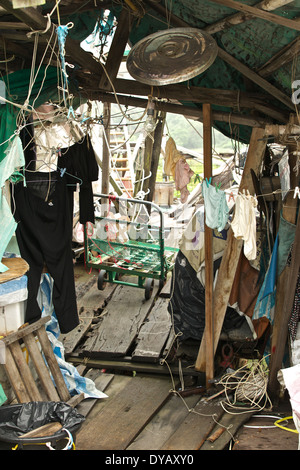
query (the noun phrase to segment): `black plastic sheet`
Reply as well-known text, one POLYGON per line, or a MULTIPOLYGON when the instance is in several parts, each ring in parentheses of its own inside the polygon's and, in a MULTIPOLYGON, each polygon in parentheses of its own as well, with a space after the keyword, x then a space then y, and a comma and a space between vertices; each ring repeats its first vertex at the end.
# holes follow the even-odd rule
MULTIPOLYGON (((11 442, 18 442, 22 435, 39 427, 52 422, 58 422, 71 433, 78 429, 81 425, 85 418, 80 414, 72 406, 62 402, 30 402, 22 404, 3 406, 0 407, 0 441, 11 442)), ((54 434, 59 436, 62 432, 61 430, 54 434)))
MULTIPOLYGON (((172 273, 172 296, 168 306, 168 310, 174 322, 174 326, 176 334, 180 334, 179 341, 182 342, 188 339, 201 340, 202 338, 205 326, 205 289, 198 278, 197 274, 181 251, 179 251, 176 258, 174 269, 172 273)), ((223 325, 223 330, 227 331, 238 327, 243 323, 244 319, 232 308, 228 306, 223 325)), ((221 258, 214 262, 213 270, 215 274, 221 262, 221 258)))

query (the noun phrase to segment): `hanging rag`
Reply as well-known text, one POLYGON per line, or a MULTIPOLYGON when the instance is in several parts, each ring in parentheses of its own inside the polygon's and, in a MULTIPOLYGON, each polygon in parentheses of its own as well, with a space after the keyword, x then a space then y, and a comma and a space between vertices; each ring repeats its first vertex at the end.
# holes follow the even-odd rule
POLYGON ((166 143, 165 150, 165 151, 164 173, 168 176, 173 176, 174 181, 175 179, 175 170, 176 164, 179 160, 183 158, 182 154, 179 150, 178 152, 174 139, 170 136, 166 143))
POLYGON ((179 190, 181 194, 181 198, 180 198, 182 203, 185 203, 190 193, 187 187, 187 186, 190 181, 190 180, 194 173, 191 169, 186 161, 182 158, 180 158, 177 162, 175 168, 175 184, 176 190, 179 190))
POLYGON ((256 197, 249 194, 243 194, 245 193, 236 195, 235 213, 231 225, 235 238, 244 240, 244 253, 248 260, 254 260, 257 254, 256 241, 256 215, 255 210, 257 206, 257 201, 256 197))
POLYGON ((229 210, 226 199, 226 195, 224 191, 215 187, 206 181, 202 181, 202 192, 204 200, 205 216, 205 222, 207 226, 213 229, 217 229, 220 233, 224 229, 228 220, 229 214, 229 210))
MULTIPOLYGON (((0 230, 0 261, 1 261, 3 254, 7 247, 15 231, 17 226, 6 198, 4 194, 4 187, 5 183, 13 174, 16 170, 23 166, 25 162, 21 139, 16 135, 11 141, 6 151, 6 157, 0 163, 0 217, 1 221, 0 230)), ((9 269, 4 264, 0 262, 0 272, 4 272, 9 269)))

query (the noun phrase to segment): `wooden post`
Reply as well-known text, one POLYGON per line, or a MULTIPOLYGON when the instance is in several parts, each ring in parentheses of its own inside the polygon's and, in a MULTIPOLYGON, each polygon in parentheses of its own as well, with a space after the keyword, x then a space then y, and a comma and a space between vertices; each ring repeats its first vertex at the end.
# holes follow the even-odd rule
MULTIPOLYGON (((272 329, 271 342, 271 353, 269 371, 268 392, 272 401, 278 399, 279 395, 280 386, 277 378, 277 374, 282 365, 287 338, 288 328, 288 323, 292 309, 287 310, 287 305, 290 305, 292 295, 294 299, 295 289, 295 285, 297 278, 297 272, 294 279, 290 278, 291 269, 286 265, 276 282, 276 295, 274 321, 272 329)), ((289 192, 283 206, 282 215, 284 219, 293 224, 296 224, 297 200, 293 196, 293 192, 289 192)), ((292 148, 290 148, 290 159, 289 161, 291 173, 291 187, 297 186, 297 175, 292 171, 296 162, 296 156, 291 154, 292 148)), ((295 236, 295 244, 294 248, 299 250, 299 241, 295 236)), ((293 259, 298 255, 293 250, 293 259)), ((297 225, 299 226, 299 216, 297 225)), ((296 229, 299 233, 299 227, 296 229)))
POLYGON ((109 188, 110 166, 110 152, 109 148, 110 138, 110 103, 103 103, 103 119, 104 127, 103 131, 105 134, 103 137, 103 145, 102 168, 102 183, 101 181, 102 194, 109 194, 109 188))
POLYGON ((166 112, 161 112, 158 118, 158 121, 155 129, 154 136, 154 140, 152 153, 151 168, 151 176, 149 179, 149 193, 147 197, 147 201, 153 201, 153 197, 154 195, 157 172, 161 150, 162 139, 165 122, 166 112))
MULTIPOLYGON (((214 352, 216 351, 227 308, 230 295, 241 251, 243 244, 241 240, 236 239, 233 235, 232 229, 230 227, 227 237, 227 244, 222 259, 214 292, 214 300, 213 304, 214 314, 214 352)), ((266 131, 262 128, 253 128, 246 161, 239 190, 248 189, 250 194, 254 194, 254 190, 250 170, 252 168, 257 176, 260 171, 262 162, 265 152, 267 141, 264 137, 266 131)), ((195 366, 196 370, 204 372, 206 365, 205 342, 203 336, 195 366)))
MULTIPOLYGON (((206 387, 208 388, 214 376, 214 344, 213 321, 213 234, 212 229, 205 224, 205 340, 206 362, 206 387)), ((212 121, 211 104, 203 104, 203 144, 204 166, 204 178, 209 180, 212 176, 212 121)))

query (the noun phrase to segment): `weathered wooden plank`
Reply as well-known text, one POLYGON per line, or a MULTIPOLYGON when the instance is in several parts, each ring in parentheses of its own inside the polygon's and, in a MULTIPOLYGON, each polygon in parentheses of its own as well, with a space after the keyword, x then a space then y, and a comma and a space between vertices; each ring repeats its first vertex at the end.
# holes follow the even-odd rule
MULTIPOLYGON (((81 295, 77 303, 79 314, 79 326, 67 334, 60 335, 60 341, 63 343, 65 355, 68 355, 72 353, 76 347, 85 336, 92 324, 96 312, 100 309, 104 308, 105 304, 108 302, 116 287, 114 284, 107 284, 106 288, 102 291, 99 290, 97 286, 97 277, 93 275, 87 282, 83 283, 83 288, 85 288, 85 294, 81 295)), ((81 290, 78 285, 76 291, 80 292, 81 290)))
POLYGON ((42 399, 39 391, 36 385, 31 372, 28 364, 26 361, 25 356, 18 341, 17 341, 8 346, 11 352, 23 382, 26 388, 29 395, 30 401, 41 401, 42 399))
POLYGON ((52 346, 50 342, 44 326, 40 327, 36 333, 38 338, 50 372, 51 371, 59 396, 62 401, 68 401, 71 397, 65 382, 61 371, 56 358, 53 351, 52 346))
POLYGON ((187 416, 181 424, 175 431, 171 437, 167 440, 161 448, 161 450, 198 450, 206 439, 210 434, 216 423, 224 413, 224 411, 218 400, 208 402, 203 399, 199 401, 192 411, 187 416))
POLYGON ((148 423, 155 413, 163 404, 167 400, 171 386, 170 379, 159 379, 152 377, 133 377, 127 384, 127 386, 116 395, 113 400, 107 402, 103 408, 77 435, 76 444, 77 449, 94 450, 125 450, 144 426, 148 423))
POLYGON ((107 311, 94 336, 88 338, 83 348, 84 352, 97 356, 102 355, 121 356, 125 356, 137 334, 141 324, 144 322, 153 304, 155 296, 155 291, 150 300, 145 301, 143 289, 128 286, 118 285, 106 308, 107 311))
MULTIPOLYGON (((243 241, 234 237, 231 227, 228 232, 227 243, 222 259, 216 284, 214 291, 214 350, 216 351, 226 311, 239 258, 243 245, 243 241)), ((266 148, 266 140, 264 140, 265 130, 257 128, 252 131, 251 138, 244 170, 239 190, 248 189, 250 194, 254 194, 254 190, 250 170, 252 168, 256 175, 259 173, 261 164, 266 148)), ((206 363, 205 354, 205 342, 202 339, 196 363, 196 369, 204 372, 206 363)))
POLYGON ((24 384, 9 348, 7 346, 5 353, 6 354, 4 367, 9 380, 17 398, 18 402, 26 402, 30 401, 30 397, 26 389, 24 384))
MULTIPOLYGON (((205 234, 204 240, 205 246, 205 340, 206 362, 206 377, 207 389, 210 385, 210 380, 212 380, 214 376, 214 342, 213 319, 213 230, 205 224, 204 228, 205 234)), ((204 169, 204 178, 209 181, 213 175, 212 162, 212 120, 211 105, 206 103, 203 106, 203 147, 204 169)))
POLYGON ((47 395, 49 400, 54 401, 60 401, 60 398, 54 385, 51 379, 49 372, 36 341, 35 337, 34 337, 33 333, 28 333, 24 338, 24 342, 30 356, 33 362, 40 380, 43 388, 47 395))
POLYGON ((192 408, 196 405, 199 400, 199 396, 192 396, 188 397, 183 400, 177 395, 173 395, 158 413, 153 418, 149 423, 135 439, 127 449, 128 450, 157 450, 161 448, 187 416, 192 408))
POLYGON ((159 293, 160 298, 161 297, 170 298, 171 294, 172 282, 172 278, 170 277, 169 276, 166 282, 163 287, 159 293))
POLYGON ((214 434, 217 430, 224 429, 226 430, 217 438, 212 442, 206 440, 200 448, 200 450, 224 450, 228 445, 235 435, 241 426, 247 422, 251 417, 253 413, 243 413, 229 414, 225 412, 214 429, 214 434))
POLYGON ((132 355, 133 360, 138 360, 154 362, 158 361, 161 356, 161 352, 169 335, 171 324, 171 318, 167 309, 169 301, 169 299, 161 298, 159 297, 156 301, 149 315, 139 331, 137 339, 137 345, 132 355))

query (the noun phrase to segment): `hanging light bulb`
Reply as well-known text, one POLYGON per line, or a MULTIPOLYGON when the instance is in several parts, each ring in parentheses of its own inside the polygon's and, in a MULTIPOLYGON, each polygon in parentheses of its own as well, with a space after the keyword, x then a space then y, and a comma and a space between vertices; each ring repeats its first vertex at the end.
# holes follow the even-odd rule
POLYGON ((144 127, 146 133, 150 133, 154 131, 156 126, 156 121, 154 117, 154 115, 155 103, 149 98, 148 108, 147 111, 147 115, 144 127))

